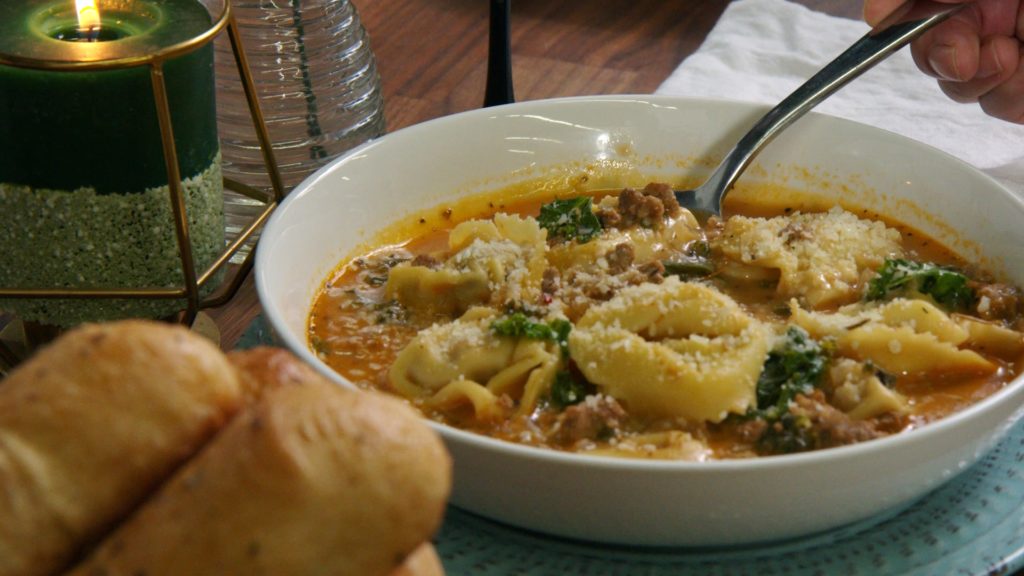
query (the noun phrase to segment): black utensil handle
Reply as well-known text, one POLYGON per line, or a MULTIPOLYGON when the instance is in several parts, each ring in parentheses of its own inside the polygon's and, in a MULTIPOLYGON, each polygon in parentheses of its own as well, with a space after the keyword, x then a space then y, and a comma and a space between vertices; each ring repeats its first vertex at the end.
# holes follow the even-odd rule
POLYGON ((484 107, 511 103, 515 102, 513 86, 511 55, 510 19, 511 15, 511 0, 490 0, 490 15, 488 61, 484 107))

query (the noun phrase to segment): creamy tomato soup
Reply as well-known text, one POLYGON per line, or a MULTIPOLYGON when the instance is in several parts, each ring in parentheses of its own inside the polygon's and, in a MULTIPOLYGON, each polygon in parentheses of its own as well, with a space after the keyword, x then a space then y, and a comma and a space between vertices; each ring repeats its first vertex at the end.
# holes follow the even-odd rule
POLYGON ((323 361, 355 384, 400 395, 436 421, 512 442, 575 452, 633 457, 698 460, 763 456, 839 446, 905 431, 954 412, 1001 388, 1019 372, 1023 346, 1018 288, 999 283, 923 234, 864 211, 794 209, 802 204, 730 202, 726 217, 702 224, 678 204, 667 184, 590 196, 567 190, 507 203, 477 198, 439 209, 440 219, 397 224, 386 242, 342 263, 317 296, 309 322, 309 345, 323 361))

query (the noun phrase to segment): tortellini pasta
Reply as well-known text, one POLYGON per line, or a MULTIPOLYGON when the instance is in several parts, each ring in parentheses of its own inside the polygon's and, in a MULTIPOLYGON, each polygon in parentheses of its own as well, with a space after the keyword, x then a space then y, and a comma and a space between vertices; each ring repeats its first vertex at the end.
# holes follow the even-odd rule
POLYGON ((675 278, 669 278, 661 285, 647 284, 625 289, 608 302, 591 308, 578 322, 569 339, 570 355, 587 379, 607 394, 625 403, 631 413, 650 416, 679 417, 694 421, 720 422, 730 413, 743 413, 755 402, 755 386, 768 350, 768 329, 746 313, 729 297, 706 285, 682 282, 675 278))
POLYGON ((795 214, 767 219, 754 217, 735 216, 725 221, 723 231, 715 238, 715 246, 728 258, 741 265, 778 270, 778 294, 784 297, 798 297, 814 310, 857 300, 860 295, 861 284, 889 257, 902 254, 899 232, 879 222, 860 219, 848 212, 835 208, 825 214, 795 214))
MULTIPOLYGON (((583 244, 574 242, 557 245, 551 249, 548 258, 552 266, 561 270, 573 268, 608 270, 609 266, 605 256, 619 244, 628 243, 632 248, 634 257, 637 262, 647 262, 667 259, 680 252, 690 243, 701 238, 700 230, 696 220, 692 213, 682 209, 678 217, 666 219, 662 225, 653 228, 639 227, 623 229, 613 228, 605 229, 597 239, 583 244)), ((602 205, 615 205, 615 197, 609 197, 602 201, 602 205)))
POLYGON ((473 305, 485 304, 500 305, 510 302, 535 301, 539 293, 543 272, 546 266, 546 232, 538 226, 536 220, 498 213, 492 220, 472 220, 457 225, 449 234, 449 247, 453 254, 436 268, 407 264, 399 265, 390 271, 385 291, 388 298, 395 299, 411 309, 432 314, 457 316, 473 305))
POLYGON ((1021 333, 1003 326, 994 322, 987 321, 963 315, 954 315, 953 319, 967 332, 965 343, 972 348, 986 352, 1005 359, 1016 360, 1024 353, 1024 337, 1021 333))
POLYGON ((899 393, 885 386, 876 374, 863 364, 847 358, 840 358, 834 362, 829 371, 829 377, 832 382, 831 403, 845 412, 852 418, 860 420, 888 413, 897 413, 907 410, 907 400, 899 393))
POLYGON ((833 314, 805 311, 795 302, 791 303, 792 322, 806 330, 817 339, 828 338, 834 340, 839 353, 850 358, 870 361, 887 372, 895 374, 923 375, 933 373, 985 374, 993 372, 997 366, 973 350, 959 348, 969 337, 969 332, 929 301, 898 298, 882 305, 858 304, 845 307, 833 314))
POLYGON ((407 265, 394 268, 390 273, 385 289, 388 299, 399 301, 410 309, 432 316, 441 315, 451 317, 459 315, 471 306, 487 302, 492 295, 487 275, 483 271, 474 270, 432 269, 428 267, 407 265))
POLYGON ((503 416, 509 406, 503 404, 503 398, 518 400, 520 412, 529 413, 550 387, 561 361, 557 346, 553 343, 499 336, 493 333, 491 325, 498 315, 491 309, 479 307, 470 309, 464 316, 450 323, 438 324, 420 332, 399 354, 389 370, 389 379, 393 388, 406 397, 421 401, 427 406, 447 412, 469 404, 476 419, 485 420, 503 416))

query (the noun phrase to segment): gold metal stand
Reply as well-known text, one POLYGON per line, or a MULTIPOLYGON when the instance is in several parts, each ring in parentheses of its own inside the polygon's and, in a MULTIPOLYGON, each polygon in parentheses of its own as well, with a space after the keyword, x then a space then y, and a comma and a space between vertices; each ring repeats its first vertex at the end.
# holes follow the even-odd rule
MULTIPOLYGON (((237 26, 228 1, 223 0, 223 5, 212 26, 201 35, 150 54, 118 56, 102 60, 76 61, 30 58, 0 53, 0 64, 18 67, 52 71, 96 71, 148 66, 159 123, 173 215, 183 274, 183 284, 173 288, 148 287, 144 288, 79 289, 67 288, 0 288, 0 298, 71 298, 186 299, 187 305, 180 318, 180 322, 191 325, 201 309, 223 305, 235 295, 253 266, 255 250, 250 251, 245 259, 214 293, 201 299, 202 290, 266 221, 284 196, 284 189, 237 26), (273 191, 272 195, 230 179, 224 178, 224 187, 264 204, 264 208, 205 270, 197 271, 192 253, 187 214, 164 76, 164 64, 172 59, 194 51, 211 42, 226 28, 273 191)), ((11 350, 0 350, 0 356, 6 357, 11 350)))

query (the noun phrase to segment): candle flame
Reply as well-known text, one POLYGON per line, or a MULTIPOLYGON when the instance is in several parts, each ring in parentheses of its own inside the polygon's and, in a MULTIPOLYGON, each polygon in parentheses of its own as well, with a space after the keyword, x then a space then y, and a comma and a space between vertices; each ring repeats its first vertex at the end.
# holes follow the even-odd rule
POLYGON ((76 9, 80 30, 95 31, 99 29, 101 24, 99 12, 94 0, 75 0, 76 9))

